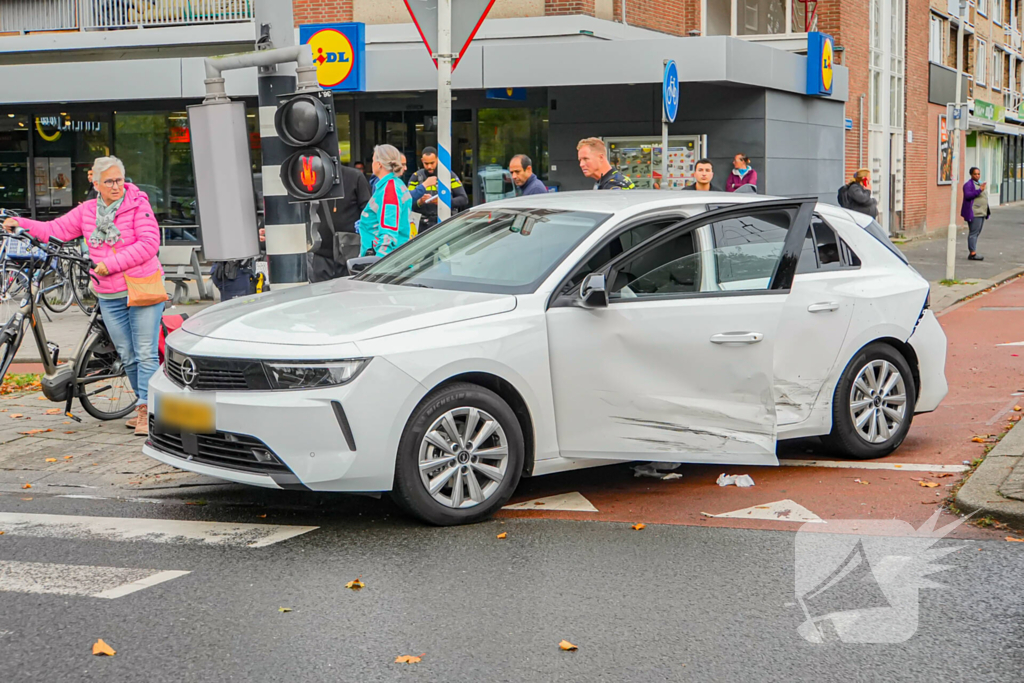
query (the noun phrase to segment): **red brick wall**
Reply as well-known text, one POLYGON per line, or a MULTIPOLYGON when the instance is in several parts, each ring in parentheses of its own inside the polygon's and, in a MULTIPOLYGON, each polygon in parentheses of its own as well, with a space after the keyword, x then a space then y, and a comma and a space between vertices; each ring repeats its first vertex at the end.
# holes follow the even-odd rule
MULTIPOLYGON (((904 208, 902 222, 903 231, 908 234, 920 234, 927 231, 929 222, 927 214, 935 202, 929 202, 929 189, 937 186, 937 157, 937 141, 937 132, 933 135, 928 134, 931 128, 937 128, 937 120, 931 124, 928 100, 929 74, 928 58, 929 48, 929 13, 930 0, 907 0, 906 28, 905 87, 905 117, 904 130, 914 132, 913 142, 908 142, 905 132, 904 161, 904 208), (929 163, 933 169, 929 176, 929 163)), ((944 205, 948 214, 948 198, 944 205)))
POLYGON ((626 24, 632 26, 685 37, 691 31, 700 31, 700 0, 616 0, 614 7, 614 20, 622 21, 622 6, 625 1, 626 24))
POLYGON ((351 21, 353 17, 352 6, 352 0, 293 0, 293 11, 295 25, 341 21, 351 21))
POLYGON ((545 0, 545 14, 549 16, 558 15, 565 15, 584 14, 592 16, 595 14, 595 4, 594 0, 545 0))
POLYGON ((869 115, 867 96, 869 68, 869 24, 864 0, 822 0, 817 4, 818 30, 833 36, 836 46, 843 48, 836 61, 849 69, 849 98, 846 105, 846 117, 853 120, 853 129, 846 132, 845 165, 845 177, 850 177, 862 164, 867 165, 867 153, 868 139, 867 122, 869 115), (865 95, 863 120, 860 114, 860 96, 865 95), (860 146, 863 129, 863 152, 860 146))

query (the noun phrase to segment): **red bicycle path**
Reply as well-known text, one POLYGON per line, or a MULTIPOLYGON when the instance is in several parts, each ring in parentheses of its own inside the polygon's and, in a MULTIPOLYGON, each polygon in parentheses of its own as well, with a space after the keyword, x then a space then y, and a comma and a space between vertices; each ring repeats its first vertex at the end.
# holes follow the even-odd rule
MULTIPOLYGON (((671 480, 633 477, 632 465, 622 464, 522 480, 512 503, 578 490, 599 512, 503 510, 501 516, 554 518, 653 524, 670 524, 798 531, 802 524, 787 521, 711 518, 702 513, 719 514, 791 499, 826 521, 819 530, 828 532, 828 519, 899 519, 918 528, 940 509, 939 526, 955 521, 957 517, 944 509, 952 489, 965 475, 914 471, 824 468, 803 466, 747 467, 684 465, 676 471, 683 477, 671 480), (756 483, 752 488, 720 487, 715 483, 720 474, 749 474, 756 483), (939 483, 935 488, 922 486, 923 481, 939 483)), ((983 456, 987 444, 971 441, 975 437, 1003 433, 1018 401, 1024 404, 1024 379, 1024 346, 996 346, 1001 343, 1024 341, 1024 279, 1014 281, 942 311, 937 317, 948 339, 946 374, 950 392, 935 412, 916 416, 904 444, 888 457, 869 462, 938 465, 960 465, 983 456)), ((784 442, 778 451, 781 459, 841 460, 816 439, 784 442)), ((992 539, 1011 535, 1005 528, 982 528, 964 523, 950 537, 992 539)))

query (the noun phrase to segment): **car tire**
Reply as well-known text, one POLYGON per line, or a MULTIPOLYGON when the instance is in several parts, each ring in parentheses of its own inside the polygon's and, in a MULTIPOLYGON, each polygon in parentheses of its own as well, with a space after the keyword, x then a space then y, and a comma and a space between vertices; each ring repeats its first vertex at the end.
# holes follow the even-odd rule
POLYGON ((444 526, 473 523, 489 518, 508 501, 520 480, 525 454, 525 443, 521 427, 514 412, 503 399, 493 392, 476 384, 460 383, 440 388, 423 400, 410 417, 399 444, 392 497, 398 506, 411 515, 433 525, 444 526), (482 443, 473 443, 473 438, 482 439, 482 443))
POLYGON ((888 344, 877 342, 865 346, 851 359, 835 389, 832 406, 833 424, 831 432, 824 440, 827 445, 839 451, 848 458, 862 460, 884 457, 900 446, 908 433, 913 417, 916 400, 916 388, 910 366, 902 354, 888 344))

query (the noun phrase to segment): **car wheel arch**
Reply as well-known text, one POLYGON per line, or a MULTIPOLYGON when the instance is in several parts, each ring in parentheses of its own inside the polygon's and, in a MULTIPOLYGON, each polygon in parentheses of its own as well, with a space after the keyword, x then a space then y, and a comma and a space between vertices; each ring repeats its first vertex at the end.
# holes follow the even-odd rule
POLYGON ((921 382, 919 364, 916 352, 910 344, 893 337, 886 336, 873 339, 859 347, 849 358, 846 364, 841 368, 840 377, 849 365, 864 349, 873 344, 880 343, 890 346, 903 356, 910 368, 916 392, 920 392, 921 382))
POLYGON ((523 476, 531 476, 534 468, 536 447, 536 437, 534 427, 534 422, 527 403, 518 389, 507 380, 495 374, 484 372, 467 372, 454 375, 438 383, 429 390, 423 400, 427 400, 429 396, 448 385, 463 383, 468 383, 483 387, 495 393, 507 403, 516 416, 522 431, 524 439, 524 451, 523 476))

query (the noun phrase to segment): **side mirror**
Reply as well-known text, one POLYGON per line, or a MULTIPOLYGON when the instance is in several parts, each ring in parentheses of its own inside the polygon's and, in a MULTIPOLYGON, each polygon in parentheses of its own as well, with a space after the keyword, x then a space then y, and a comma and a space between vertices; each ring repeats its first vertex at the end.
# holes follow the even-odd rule
POLYGON ((586 276, 581 286, 580 297, 580 304, 586 308, 603 308, 608 306, 608 294, 606 286, 606 276, 602 273, 592 273, 586 276))

